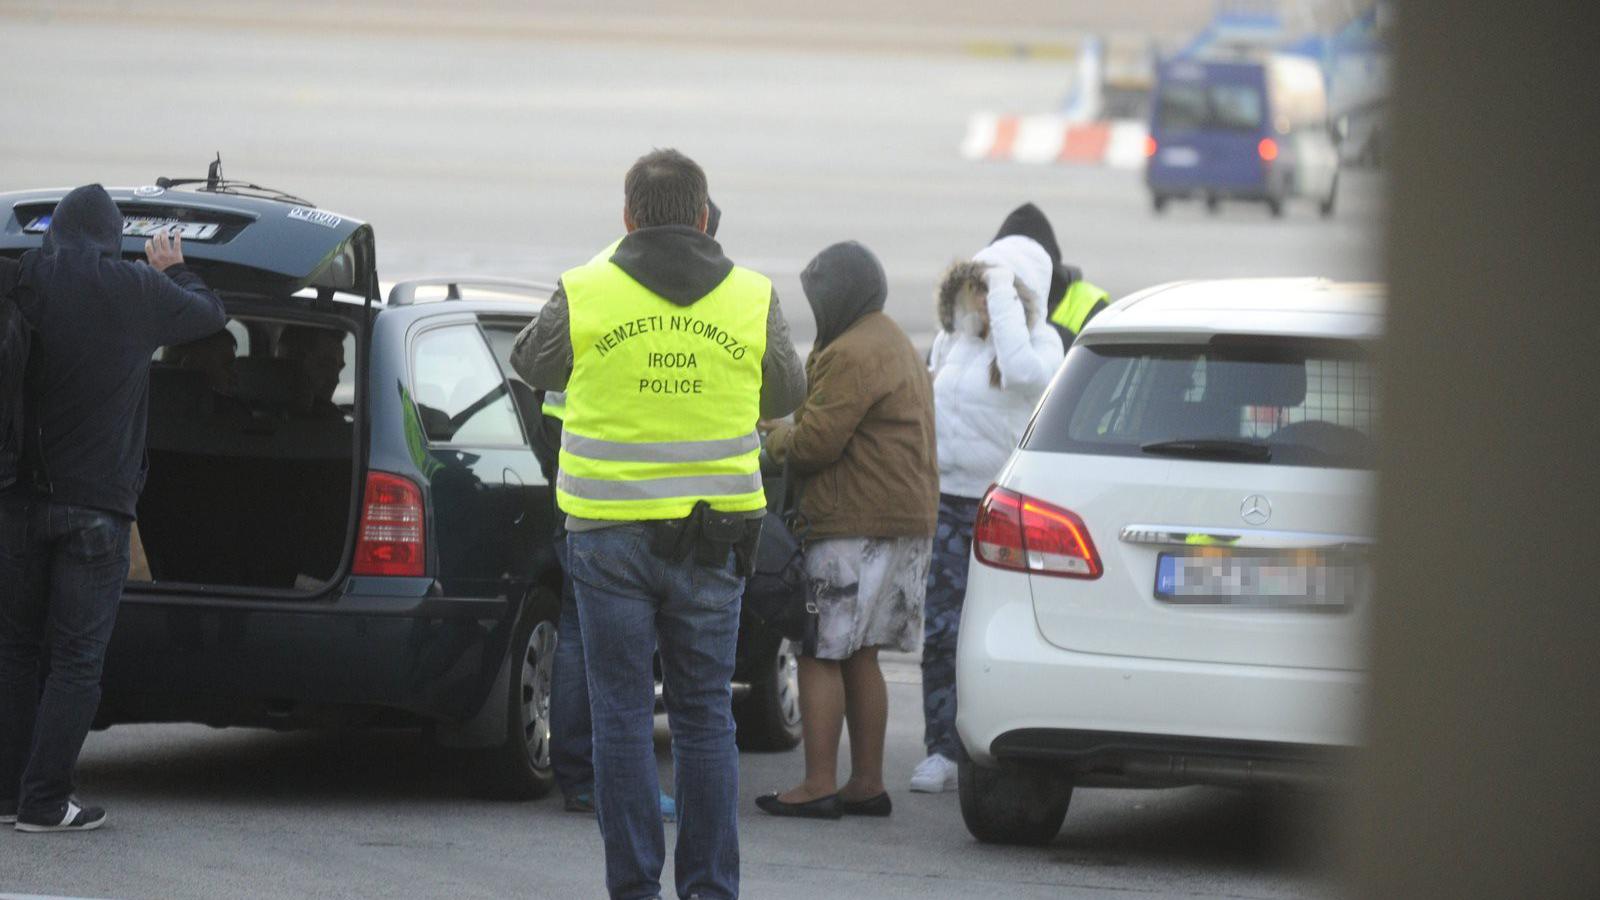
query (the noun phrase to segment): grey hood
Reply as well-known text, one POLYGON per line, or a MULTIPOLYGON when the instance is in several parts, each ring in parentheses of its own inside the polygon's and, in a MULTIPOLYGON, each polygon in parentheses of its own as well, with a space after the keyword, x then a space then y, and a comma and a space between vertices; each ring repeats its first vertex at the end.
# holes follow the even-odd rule
POLYGON ((857 241, 845 241, 827 247, 811 260, 799 276, 818 328, 813 350, 821 350, 866 315, 883 310, 887 295, 887 284, 884 269, 873 253, 857 241))

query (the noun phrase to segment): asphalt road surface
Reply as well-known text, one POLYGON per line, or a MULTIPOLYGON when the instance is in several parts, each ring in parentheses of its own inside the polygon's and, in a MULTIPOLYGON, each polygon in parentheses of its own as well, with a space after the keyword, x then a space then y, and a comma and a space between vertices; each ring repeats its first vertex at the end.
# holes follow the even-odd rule
MULTIPOLYGON (((456 757, 406 732, 320 734, 208 729, 197 726, 122 726, 91 736, 79 770, 84 798, 107 806, 111 822, 97 834, 35 836, 0 830, 0 892, 160 900, 185 898, 596 897, 604 895, 599 833, 592 816, 565 813, 555 798, 520 805, 473 799, 456 757)), ((1155 791, 1078 790, 1061 835, 1046 849, 981 846, 964 831, 956 794, 912 795, 903 786, 921 755, 920 691, 915 664, 903 657, 889 663, 891 716, 887 760, 895 811, 888 820, 799 821, 770 818, 753 806, 755 796, 799 781, 801 753, 745 754, 741 762, 741 834, 744 895, 754 898, 1083 898, 1091 900, 1166 898, 1303 898, 1329 895, 1334 862, 1327 832, 1328 798, 1256 795, 1201 788, 1155 791)), ((657 730, 662 779, 670 785, 671 767, 664 726, 657 730)))
MULTIPOLYGON (((0 54, 16 77, 0 100, 0 190, 83 183, 145 184, 160 176, 202 176, 214 150, 222 152, 227 175, 283 188, 375 224, 384 278, 467 272, 553 279, 620 233, 621 179, 629 162, 653 146, 677 146, 703 162, 724 215, 722 239, 732 257, 774 276, 798 341, 814 333, 796 275, 814 253, 832 241, 855 237, 880 253, 892 281, 888 311, 916 336, 936 327, 931 294, 942 266, 983 246, 1012 205, 1033 199, 1053 217, 1066 256, 1116 295, 1177 278, 1265 275, 1377 276, 1381 185, 1372 174, 1346 173, 1334 220, 1321 221, 1307 203, 1274 222, 1260 206, 1227 206, 1214 218, 1195 205, 1154 217, 1135 172, 963 162, 956 152, 974 110, 1049 111, 1067 90, 1070 65, 947 53, 841 51, 772 33, 759 46, 489 35, 400 28, 357 34, 331 23, 265 30, 139 25, 136 3, 104 4, 109 22, 64 21, 0 0, 0 54)), ((404 733, 297 734, 165 726, 120 728, 91 736, 81 765, 83 796, 111 809, 111 825, 99 835, 36 837, 0 832, 0 891, 97 897, 584 897, 601 895, 600 841, 591 818, 562 813, 557 802, 503 805, 466 798, 457 759, 404 733)), ((1336 857, 1325 799, 1263 798, 1219 790, 1080 791, 1057 842, 1039 850, 977 845, 962 828, 955 795, 908 795, 902 786, 921 754, 917 670, 903 661, 892 668, 889 768, 897 813, 888 821, 799 822, 770 819, 753 809, 752 797, 799 779, 799 752, 743 757, 743 873, 748 897, 1301 897, 1326 893, 1336 857)))

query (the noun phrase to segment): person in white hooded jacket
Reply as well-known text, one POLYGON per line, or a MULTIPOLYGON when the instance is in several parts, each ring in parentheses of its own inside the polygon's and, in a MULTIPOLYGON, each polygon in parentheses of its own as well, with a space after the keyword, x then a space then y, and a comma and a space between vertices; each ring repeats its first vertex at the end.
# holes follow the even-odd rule
POLYGON ((955 787, 958 763, 967 757, 955 729, 956 706, 955 655, 975 519, 980 500, 1020 438, 1033 409, 1064 357, 1063 342, 1045 318, 1052 263, 1044 247, 1029 237, 1009 236, 998 239, 967 262, 954 263, 945 273, 937 295, 942 331, 936 336, 931 353, 940 490, 938 521, 925 601, 923 675, 926 757, 910 778, 913 791, 940 792, 955 787))

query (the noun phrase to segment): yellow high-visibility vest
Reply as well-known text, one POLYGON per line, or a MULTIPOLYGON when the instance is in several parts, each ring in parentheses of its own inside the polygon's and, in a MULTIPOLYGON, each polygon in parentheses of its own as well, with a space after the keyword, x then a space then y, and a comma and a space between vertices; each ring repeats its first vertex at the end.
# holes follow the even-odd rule
POLYGON ((758 273, 736 266, 720 285, 689 307, 679 306, 640 285, 605 256, 562 274, 568 305, 574 367, 565 392, 565 414, 556 490, 558 506, 569 515, 596 520, 629 521, 683 518, 700 499, 721 512, 761 511, 766 504, 758 462, 760 446, 756 431, 772 282, 758 273))
POLYGON ((1081 331, 1088 318, 1099 304, 1109 302, 1109 294, 1101 288, 1080 279, 1072 283, 1050 317, 1051 322, 1066 329, 1076 336, 1081 331))

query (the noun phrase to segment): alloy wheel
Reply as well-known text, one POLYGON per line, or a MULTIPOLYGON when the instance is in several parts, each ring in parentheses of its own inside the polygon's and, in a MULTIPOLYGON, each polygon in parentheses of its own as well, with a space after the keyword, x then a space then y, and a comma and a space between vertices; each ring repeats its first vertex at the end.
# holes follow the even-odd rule
POLYGON ((547 621, 539 621, 531 631, 523 656, 521 686, 522 727, 529 757, 535 768, 544 769, 550 766, 550 712, 557 630, 555 624, 547 621))
POLYGON ((797 726, 801 717, 799 701, 798 674, 798 652, 795 643, 785 638, 779 646, 776 659, 776 683, 778 704, 785 724, 790 728, 797 726))

